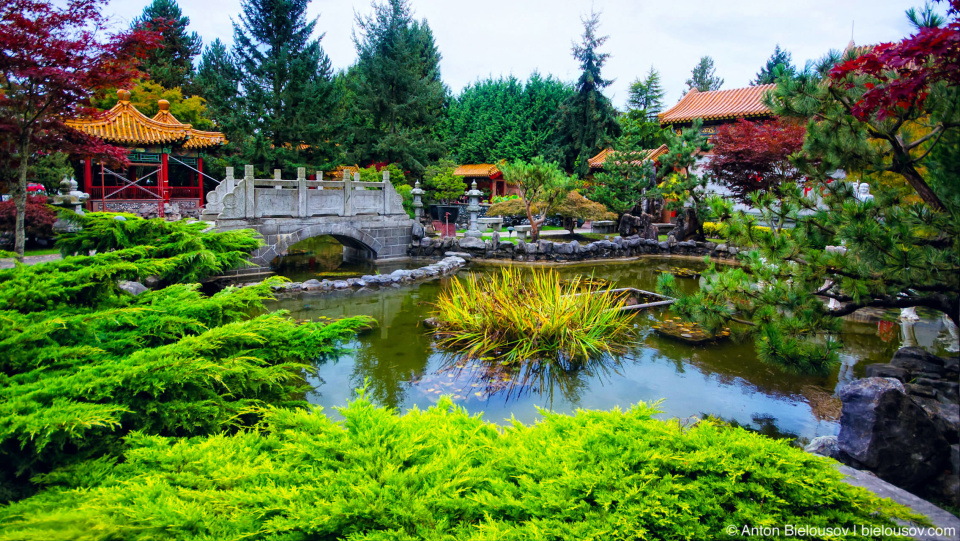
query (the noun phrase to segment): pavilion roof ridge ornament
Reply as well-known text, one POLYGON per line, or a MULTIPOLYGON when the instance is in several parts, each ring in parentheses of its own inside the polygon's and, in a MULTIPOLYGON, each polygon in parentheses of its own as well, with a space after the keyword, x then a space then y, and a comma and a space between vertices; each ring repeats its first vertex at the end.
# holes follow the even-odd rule
POLYGON ((659 123, 663 125, 691 122, 696 119, 715 120, 769 116, 773 114, 771 109, 763 103, 763 97, 766 93, 774 88, 777 84, 767 84, 734 89, 718 90, 700 92, 693 88, 679 100, 676 105, 658 115, 659 123))

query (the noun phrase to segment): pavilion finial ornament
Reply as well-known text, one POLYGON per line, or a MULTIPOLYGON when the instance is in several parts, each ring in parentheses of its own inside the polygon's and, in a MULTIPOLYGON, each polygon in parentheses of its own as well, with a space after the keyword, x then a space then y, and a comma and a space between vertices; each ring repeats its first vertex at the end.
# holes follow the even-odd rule
POLYGON ((117 91, 117 95, 120 101, 127 102, 129 102, 131 94, 129 90, 124 89, 120 89, 117 91))
POLYGON ((169 101, 164 99, 160 99, 159 101, 158 99, 158 107, 160 111, 168 111, 170 106, 170 102, 169 101))

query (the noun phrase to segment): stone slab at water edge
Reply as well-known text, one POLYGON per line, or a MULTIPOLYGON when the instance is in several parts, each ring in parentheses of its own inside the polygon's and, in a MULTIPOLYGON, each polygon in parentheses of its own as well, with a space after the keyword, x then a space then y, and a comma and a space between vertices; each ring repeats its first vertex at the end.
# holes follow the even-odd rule
MULTIPOLYGON (((345 280, 318 280, 314 279, 303 282, 290 282, 272 286, 272 290, 277 294, 307 292, 320 292, 338 290, 359 289, 369 287, 397 286, 401 284, 429 280, 454 273, 466 264, 466 260, 460 257, 450 256, 429 265, 412 270, 400 269, 388 274, 376 275, 365 275, 359 278, 349 278, 345 280)), ((243 288, 260 282, 243 284, 243 288)))

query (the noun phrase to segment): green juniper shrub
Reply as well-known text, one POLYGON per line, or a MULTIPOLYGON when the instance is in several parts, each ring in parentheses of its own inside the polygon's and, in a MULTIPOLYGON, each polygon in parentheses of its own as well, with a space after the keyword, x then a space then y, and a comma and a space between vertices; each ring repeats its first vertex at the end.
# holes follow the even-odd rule
POLYGON ((830 460, 803 452, 787 443, 704 420, 687 429, 678 422, 652 419, 657 410, 641 403, 625 411, 580 411, 571 416, 542 411, 543 421, 530 427, 517 422, 504 428, 470 415, 446 398, 426 411, 414 409, 403 415, 372 405, 364 396, 339 410, 345 420, 337 423, 318 411, 263 408, 263 420, 256 428, 226 434, 181 439, 130 433, 122 462, 104 458, 41 476, 47 489, 36 496, 0 510, 0 537, 11 540, 84 539, 285 539, 413 540, 418 539, 723 539, 728 525, 801 524, 816 527, 849 527, 859 534, 861 525, 895 526, 894 517, 919 521, 904 508, 844 482, 830 460))

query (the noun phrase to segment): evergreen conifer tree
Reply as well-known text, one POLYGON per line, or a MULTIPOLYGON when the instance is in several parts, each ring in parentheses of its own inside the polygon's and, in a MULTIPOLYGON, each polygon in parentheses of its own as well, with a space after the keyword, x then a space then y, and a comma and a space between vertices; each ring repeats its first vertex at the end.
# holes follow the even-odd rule
POLYGON ((690 90, 695 89, 700 92, 712 91, 720 89, 724 82, 722 78, 717 77, 713 59, 709 56, 703 56, 697 65, 693 68, 690 79, 686 80, 685 83, 688 87, 684 94, 690 90))
POLYGON ((206 100, 208 116, 213 120, 230 141, 239 141, 242 137, 238 130, 238 113, 240 106, 238 93, 239 89, 240 73, 230 52, 218 37, 203 51, 195 78, 195 84, 198 94, 206 100))
POLYGON ((751 85, 762 85, 774 83, 779 76, 787 76, 792 77, 796 72, 796 68, 792 63, 790 53, 780 48, 778 43, 774 52, 761 69, 757 76, 756 80, 751 83, 751 85), (780 67, 779 71, 775 68, 780 67))
POLYGON ((353 37, 358 56, 358 62, 347 75, 346 88, 352 100, 348 113, 351 118, 351 157, 358 162, 368 163, 372 161, 398 163, 415 178, 421 175, 429 163, 438 159, 443 150, 441 138, 443 117, 449 93, 442 81, 439 66, 441 55, 435 44, 432 32, 426 20, 414 20, 407 0, 388 0, 383 3, 373 3, 373 13, 366 17, 358 15, 356 19, 357 28, 353 37))
POLYGON ((317 19, 307 21, 306 11, 310 0, 243 0, 239 22, 234 23, 234 54, 241 79, 243 114, 246 118, 245 127, 257 144, 244 150, 245 159, 252 160, 262 169, 278 168, 289 169, 300 164, 319 166, 327 163, 332 155, 333 124, 327 120, 334 106, 334 87, 330 60, 321 47, 320 40, 311 38, 317 19))
POLYGON ((591 12, 590 16, 583 20, 584 32, 581 43, 573 45, 573 57, 580 62, 582 73, 575 87, 576 93, 562 104, 558 113, 558 125, 555 151, 564 168, 582 177, 589 172, 588 159, 600 150, 609 146, 620 133, 620 126, 617 120, 618 113, 602 90, 614 81, 602 78, 601 70, 610 54, 597 51, 609 37, 596 35, 599 24, 599 13, 591 12))
POLYGON ((191 19, 184 16, 176 0, 153 0, 133 22, 133 29, 158 31, 162 37, 159 48, 152 50, 142 62, 142 68, 153 81, 168 89, 180 87, 187 93, 192 93, 189 87, 194 73, 193 58, 201 52, 201 38, 196 32, 188 33, 187 28, 191 19))
POLYGON ((652 120, 656 120, 657 115, 663 110, 663 100, 666 93, 662 86, 659 73, 652 66, 645 79, 638 78, 630 86, 628 102, 628 107, 634 111, 642 111, 645 118, 652 120))

